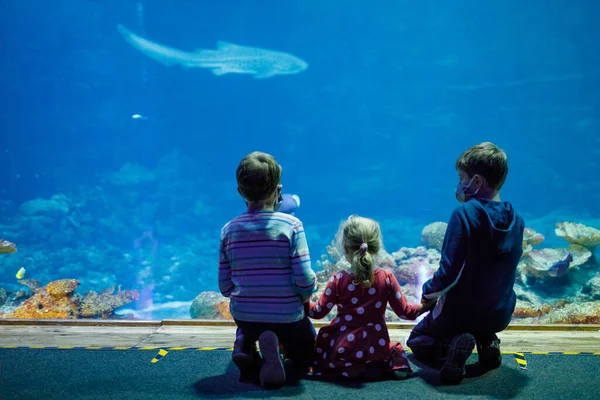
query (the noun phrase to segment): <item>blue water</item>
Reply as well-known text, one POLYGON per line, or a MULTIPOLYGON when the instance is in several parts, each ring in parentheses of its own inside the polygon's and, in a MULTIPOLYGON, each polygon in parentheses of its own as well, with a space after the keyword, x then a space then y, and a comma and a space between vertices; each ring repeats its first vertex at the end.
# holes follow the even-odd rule
POLYGON ((600 4, 596 1, 428 1, 221 1, 217 2, 138 0, 28 2, 5 0, 0 7, 0 72, 3 81, 0 114, 0 237, 16 242, 20 251, 0 261, 0 286, 16 291, 15 271, 25 265, 28 277, 46 281, 68 277, 81 279, 81 290, 101 290, 109 286, 140 287, 144 255, 137 255, 133 240, 152 230, 157 247, 150 266, 156 302, 189 301, 202 290, 216 290, 218 231, 230 218, 243 211, 244 203, 236 191, 235 168, 242 157, 255 149, 272 153, 283 167, 284 192, 297 193, 303 201, 298 216, 304 221, 313 258, 318 259, 332 240, 340 220, 353 213, 380 219, 388 250, 420 245, 420 230, 430 222, 446 220, 456 203, 453 193, 457 178, 453 163, 463 149, 490 140, 508 152, 510 171, 501 197, 512 202, 531 227, 545 234, 549 246, 565 245, 552 235, 555 222, 569 220, 600 228, 600 72, 600 4), (287 52, 305 60, 310 67, 302 73, 257 80, 242 74, 215 76, 207 70, 165 66, 141 54, 123 40, 116 28, 119 23, 153 41, 184 50, 214 49, 218 40, 287 52), (40 213, 41 218, 25 218, 20 205, 34 199, 47 199, 63 193, 69 211, 40 213), (114 184, 113 176, 129 162, 151 176, 147 181, 114 184), (131 119, 137 113, 148 119, 131 119))

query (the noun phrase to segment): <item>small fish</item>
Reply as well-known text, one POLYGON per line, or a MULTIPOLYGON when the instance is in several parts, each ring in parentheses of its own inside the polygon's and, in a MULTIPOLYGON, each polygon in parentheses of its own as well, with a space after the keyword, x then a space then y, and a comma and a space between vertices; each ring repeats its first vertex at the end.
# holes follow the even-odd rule
POLYGON ((16 274, 16 278, 19 280, 23 279, 23 278, 25 275, 26 269, 23 267, 22 266, 16 274))
POLYGON ((132 119, 137 120, 147 120, 147 117, 144 116, 140 114, 133 114, 131 117, 132 119))
POLYGON ((555 263, 548 269, 548 274, 553 277, 555 277, 559 276, 563 274, 567 271, 569 267, 571 262, 573 261, 573 257, 571 253, 567 251, 567 256, 562 260, 555 263))
POLYGON ((293 215, 300 205, 300 199, 298 195, 282 194, 277 211, 293 215))

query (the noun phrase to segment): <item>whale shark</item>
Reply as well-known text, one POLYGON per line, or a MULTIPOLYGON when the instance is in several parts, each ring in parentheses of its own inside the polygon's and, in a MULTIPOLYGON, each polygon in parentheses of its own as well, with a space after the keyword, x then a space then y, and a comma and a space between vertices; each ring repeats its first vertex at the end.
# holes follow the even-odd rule
POLYGON ((150 58, 167 66, 180 65, 184 68, 209 68, 213 74, 219 76, 227 74, 250 74, 256 79, 264 79, 279 75, 287 75, 300 73, 308 68, 308 63, 292 54, 259 48, 243 46, 224 41, 217 41, 216 50, 198 49, 193 52, 189 52, 163 45, 144 38, 130 31, 122 25, 118 25, 117 29, 129 44, 150 58))

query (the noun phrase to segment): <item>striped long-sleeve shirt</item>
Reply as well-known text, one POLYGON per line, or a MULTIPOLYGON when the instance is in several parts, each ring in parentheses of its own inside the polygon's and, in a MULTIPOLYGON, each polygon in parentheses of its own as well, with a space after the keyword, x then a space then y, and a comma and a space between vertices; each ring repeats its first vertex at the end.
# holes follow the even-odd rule
POLYGON ((261 211, 244 213, 230 221, 221 230, 219 269, 219 285, 221 293, 230 299, 230 308, 233 318, 241 321, 283 323, 295 322, 304 318, 303 302, 307 301, 313 292, 317 290, 315 274, 311 267, 310 256, 302 222, 296 217, 279 212, 261 211))

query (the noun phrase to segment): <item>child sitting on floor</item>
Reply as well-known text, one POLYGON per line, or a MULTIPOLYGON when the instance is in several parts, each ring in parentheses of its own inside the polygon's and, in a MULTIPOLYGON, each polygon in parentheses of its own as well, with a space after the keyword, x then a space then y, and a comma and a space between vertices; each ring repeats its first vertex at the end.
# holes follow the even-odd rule
POLYGON ((236 173, 239 192, 246 201, 248 211, 226 223, 221 232, 219 267, 219 285, 221 293, 230 299, 230 310, 238 328, 232 358, 240 370, 241 381, 253 381, 258 377, 262 386, 279 387, 285 383, 287 371, 297 378, 308 372, 310 365, 316 331, 305 313, 303 304, 316 289, 316 278, 311 266, 310 257, 302 222, 298 218, 278 211, 281 194, 281 167, 271 155, 259 152, 253 152, 242 159, 236 173), (288 371, 285 370, 281 355, 281 347, 290 361, 288 371), (255 341, 259 341, 261 355, 257 351, 255 341))
POLYGON ((317 303, 310 302, 309 316, 318 319, 323 318, 337 305, 337 317, 330 324, 320 329, 316 341, 313 374, 317 376, 357 378, 376 378, 392 371, 395 379, 405 379, 412 371, 401 343, 391 343, 384 317, 388 301, 393 311, 401 318, 414 320, 422 313, 432 308, 435 303, 417 304, 409 304, 402 292, 397 280, 391 272, 374 266, 374 257, 382 247, 380 228, 376 221, 358 216, 352 216, 342 225, 343 233, 343 244, 346 260, 351 263, 351 269, 335 273, 329 280, 325 289, 317 303))
POLYGON ((505 181, 508 171, 508 161, 506 153, 490 142, 484 142, 465 150, 455 163, 459 178, 455 198, 462 204, 452 212, 444 238, 440 265, 434 276, 423 285, 422 302, 438 301, 435 309, 415 326, 407 342, 417 360, 440 368, 440 381, 444 384, 459 384, 466 375, 466 363, 476 345, 480 364, 487 369, 495 369, 501 365, 500 339, 495 335, 507 327, 511 320, 516 304, 516 295, 513 289, 517 267, 523 250, 524 221, 509 201, 501 201, 499 192, 505 181))

